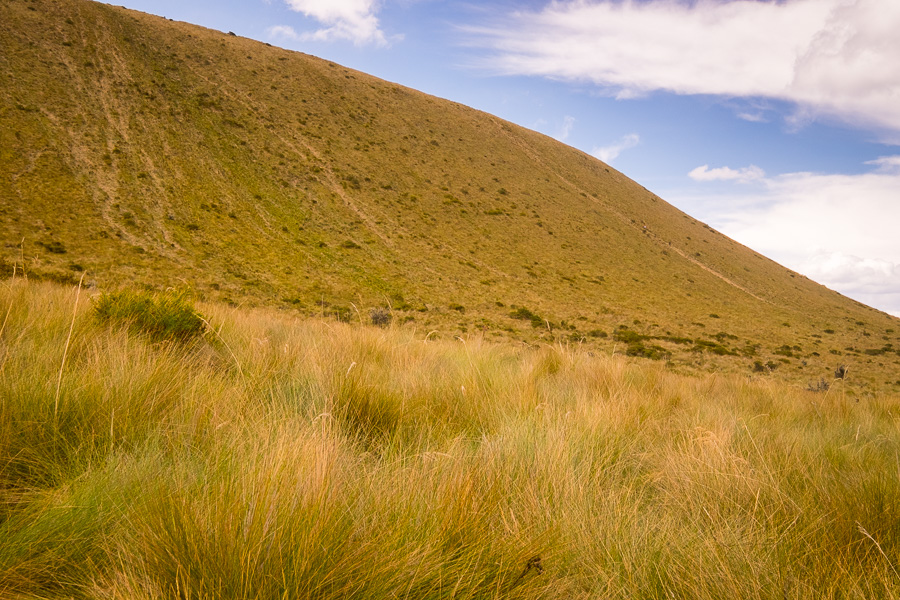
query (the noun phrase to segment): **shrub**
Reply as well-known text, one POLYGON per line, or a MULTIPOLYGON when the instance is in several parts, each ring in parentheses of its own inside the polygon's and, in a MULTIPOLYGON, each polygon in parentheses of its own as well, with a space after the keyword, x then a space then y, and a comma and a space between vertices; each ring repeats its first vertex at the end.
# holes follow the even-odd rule
POLYGON ((544 320, 543 318, 524 307, 519 307, 509 313, 509 316, 514 319, 527 320, 531 322, 532 327, 539 328, 544 325, 544 320))
POLYGON ((692 352, 709 352, 720 356, 731 355, 736 355, 738 353, 716 342, 698 339, 694 341, 694 345, 691 349, 692 352))
POLYGON ((126 326, 130 329, 148 336, 153 341, 169 341, 186 342, 204 335, 206 323, 189 301, 185 292, 169 292, 159 295, 143 292, 125 290, 119 292, 102 294, 94 300, 94 312, 101 322, 126 326))
POLYGON ((383 308, 375 308, 370 311, 370 318, 373 325, 383 327, 390 325, 392 318, 392 314, 387 310, 383 308))
POLYGON ((58 241, 52 241, 48 242, 38 242, 38 244, 45 248, 48 252, 56 254, 65 254, 67 251, 62 243, 58 241))
POLYGON ((670 355, 665 349, 657 345, 646 346, 640 341, 636 341, 628 343, 626 351, 626 356, 632 356, 646 358, 653 360, 669 359, 670 355))
POLYGON ((629 344, 633 344, 641 342, 644 340, 649 339, 648 336, 643 335, 627 328, 623 329, 620 325, 620 329, 613 333, 613 337, 616 341, 620 341, 629 344))
POLYGON ((816 382, 812 382, 808 383, 807 388, 808 391, 817 392, 827 392, 830 387, 830 383, 823 378, 821 378, 816 382))

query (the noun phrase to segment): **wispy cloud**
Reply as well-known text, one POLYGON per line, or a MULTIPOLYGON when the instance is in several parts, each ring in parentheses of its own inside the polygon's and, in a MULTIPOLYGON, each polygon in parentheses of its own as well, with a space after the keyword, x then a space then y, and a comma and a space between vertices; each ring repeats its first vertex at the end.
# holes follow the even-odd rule
MULTIPOLYGON (((792 101, 803 111, 805 119, 825 115, 868 127, 889 129, 895 138, 900 137, 900 69, 896 69, 896 57, 900 55, 900 3, 895 0, 800 0, 769 2, 750 0, 681 2, 674 0, 579 0, 571 2, 552 2, 540 11, 518 11, 496 25, 469 28, 481 45, 494 51, 484 64, 502 74, 531 75, 593 83, 610 95, 626 98, 661 90, 682 94, 709 94, 727 97, 764 98, 792 101)), ((763 115, 745 111, 741 118, 753 120, 763 115)))
POLYGON ((347 40, 359 46, 371 44, 382 46, 388 45, 388 41, 384 33, 380 28, 377 14, 379 7, 376 0, 284 0, 290 9, 316 20, 325 26, 314 31, 297 33, 291 26, 277 26, 269 28, 269 35, 273 37, 283 37, 298 41, 326 41, 347 40))
POLYGON ((765 115, 760 112, 751 113, 749 112, 740 112, 735 115, 739 118, 746 121, 760 123, 764 123, 769 122, 765 115))
POLYGON ((559 135, 557 139, 561 141, 565 141, 571 133, 575 123, 575 118, 568 115, 564 117, 562 127, 559 135))
POLYGON ((765 177, 765 172, 760 168, 754 165, 737 169, 725 167, 710 169, 708 165, 702 165, 689 172, 688 176, 696 181, 736 181, 742 183, 747 183, 760 180, 765 177))
POLYGON ((640 138, 638 134, 629 134, 624 136, 618 141, 610 145, 602 147, 596 147, 592 150, 591 154, 595 157, 604 162, 609 163, 618 157, 623 151, 637 146, 640 142, 640 138))
MULTIPOLYGON (((897 231, 900 220, 900 156, 886 156, 867 163, 875 167, 870 172, 854 175, 821 174, 800 172, 758 179, 757 186, 736 188, 731 194, 717 187, 715 194, 690 198, 669 195, 675 204, 708 222, 730 237, 831 288, 884 310, 900 315, 900 236, 897 231)), ((724 167, 704 172, 739 173, 745 170, 724 167)), ((736 181, 740 181, 739 177, 719 177, 736 181)))
POLYGON ((885 172, 889 173, 893 172, 900 173, 900 156, 884 156, 874 160, 868 161, 865 164, 877 166, 880 173, 881 172, 885 172))

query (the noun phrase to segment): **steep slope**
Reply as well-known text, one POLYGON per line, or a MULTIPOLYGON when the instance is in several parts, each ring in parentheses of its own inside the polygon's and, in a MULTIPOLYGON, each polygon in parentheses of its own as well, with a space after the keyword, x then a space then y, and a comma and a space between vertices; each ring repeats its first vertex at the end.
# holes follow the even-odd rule
POLYGON ((0 5, 0 256, 4 271, 74 282, 81 277, 104 290, 121 285, 188 286, 207 299, 270 305, 367 321, 369 308, 389 305, 396 321, 450 334, 479 330, 508 338, 582 341, 643 356, 670 358, 674 366, 761 368, 802 380, 829 378, 837 363, 851 364, 854 377, 872 388, 892 386, 898 378, 898 320, 845 298, 775 264, 689 217, 601 162, 556 141, 472 109, 395 85, 320 59, 230 35, 86 0, 9 0, 0 5))

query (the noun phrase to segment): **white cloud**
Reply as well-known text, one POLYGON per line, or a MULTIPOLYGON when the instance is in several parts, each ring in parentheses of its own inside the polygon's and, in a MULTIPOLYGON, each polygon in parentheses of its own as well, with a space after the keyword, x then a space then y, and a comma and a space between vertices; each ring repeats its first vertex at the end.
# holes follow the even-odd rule
POLYGON ((865 164, 874 165, 878 167, 879 172, 900 172, 900 156, 885 156, 871 161, 867 161, 865 164))
POLYGON ((379 8, 376 0, 285 0, 290 9, 321 22, 325 27, 312 32, 296 33, 291 27, 281 26, 270 28, 269 33, 274 36, 283 36, 300 41, 325 41, 348 40, 359 46, 369 44, 384 46, 388 43, 384 34, 379 27, 379 22, 376 14, 379 8))
POLYGON ((568 115, 564 117, 563 122, 562 128, 559 135, 557 139, 561 141, 565 141, 570 135, 575 123, 575 118, 568 115))
POLYGON ((290 26, 281 25, 277 26, 268 27, 267 32, 270 38, 283 38, 293 40, 299 40, 301 36, 290 26))
POLYGON ((768 122, 768 119, 761 113, 740 112, 736 114, 737 117, 743 120, 751 122, 764 123, 768 122))
POLYGON ((636 134, 629 134, 624 136, 617 142, 611 145, 603 147, 594 147, 591 154, 595 157, 604 162, 609 163, 619 156, 623 151, 637 146, 640 142, 640 137, 636 134))
POLYGON ((829 287, 885 311, 900 315, 900 170, 900 156, 888 156, 869 162, 875 167, 871 172, 855 175, 793 173, 758 180, 759 185, 730 194, 718 190, 713 194, 689 198, 672 193, 669 197, 675 204, 714 226, 728 236, 829 287))
POLYGON ((858 257, 838 252, 816 254, 806 259, 797 270, 805 274, 812 279, 868 305, 877 307, 900 318, 900 264, 884 260, 858 257))
MULTIPOLYGON (((768 98, 795 102, 806 118, 830 116, 864 126, 890 130, 886 135, 900 136, 900 69, 896 69, 896 57, 900 55, 900 3, 896 0, 790 0, 770 2, 751 0, 680 2, 676 0, 577 0, 570 2, 553 1, 539 12, 517 11, 500 26, 470 28, 481 44, 496 51, 485 63, 500 73, 544 76, 557 79, 592 82, 609 94, 623 99, 661 90, 682 94, 709 94, 730 97, 768 98)), ((759 113, 746 113, 742 118, 760 118, 759 113)))
POLYGON ((754 165, 738 169, 732 169, 728 167, 724 167, 709 169, 709 165, 702 165, 689 172, 688 176, 696 181, 715 181, 719 180, 726 181, 732 180, 742 183, 747 183, 760 180, 765 177, 765 172, 760 168, 754 165))

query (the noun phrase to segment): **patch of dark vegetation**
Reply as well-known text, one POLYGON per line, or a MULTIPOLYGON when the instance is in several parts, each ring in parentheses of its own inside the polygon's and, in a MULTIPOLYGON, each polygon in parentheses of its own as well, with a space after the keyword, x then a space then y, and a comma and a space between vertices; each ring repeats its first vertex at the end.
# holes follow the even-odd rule
POLYGON ((349 175, 344 177, 345 182, 347 187, 354 190, 361 190, 361 184, 359 180, 355 175, 349 175))
POLYGON ((759 360, 755 360, 753 364, 752 369, 753 372, 770 372, 776 370, 780 365, 777 363, 772 361, 768 361, 765 363, 759 360))
POLYGON ((656 339, 658 339, 681 345, 688 345, 693 343, 693 340, 690 338, 674 335, 666 335, 664 336, 660 336, 656 339))
POLYGON ((657 345, 646 345, 640 341, 628 343, 625 355, 657 360, 669 359, 670 353, 664 348, 657 345))
POLYGON ((362 246, 355 242, 351 240, 346 240, 340 243, 340 247, 346 249, 361 249, 362 246))
POLYGON ((101 322, 113 325, 124 326, 132 331, 146 336, 153 342, 173 341, 185 343, 202 337, 206 330, 206 322, 191 303, 186 292, 168 292, 161 294, 139 291, 126 290, 122 291, 102 294, 94 300, 94 313, 101 322))
POLYGON ((870 356, 876 356, 883 355, 889 353, 896 353, 900 356, 900 350, 895 349, 892 343, 886 343, 880 348, 875 348, 865 349, 863 353, 870 356))
POLYGON ((49 252, 55 254, 65 254, 67 251, 63 244, 58 241, 51 241, 49 242, 36 242, 41 246, 49 252))
POLYGON ((623 325, 613 333, 613 339, 630 345, 633 344, 637 344, 645 340, 650 339, 650 336, 644 335, 629 329, 623 325))
POLYGON ((390 295, 390 301, 392 310, 407 311, 413 310, 413 306, 407 302, 403 295, 397 292, 390 295))
POLYGON ((798 353, 802 351, 801 347, 797 345, 791 346, 787 345, 783 345, 773 351, 773 354, 790 358, 799 356, 798 353))
POLYGON ((710 353, 722 356, 728 355, 735 356, 739 353, 717 342, 706 340, 699 340, 699 339, 694 341, 694 345, 691 349, 692 352, 710 352, 710 353))
POLYGON ((807 390, 814 392, 826 392, 830 389, 830 385, 828 381, 821 377, 818 381, 814 382, 809 382, 807 385, 807 390))
POLYGON ((392 321, 392 315, 390 311, 384 308, 379 307, 377 308, 373 308, 370 312, 370 319, 372 324, 379 327, 387 327, 392 321))
POLYGON ((545 322, 543 318, 525 307, 513 307, 516 309, 509 313, 509 316, 514 319, 530 321, 533 328, 539 328, 543 326, 545 322))
POLYGON ((743 355, 748 357, 752 357, 757 355, 759 350, 760 344, 753 344, 748 342, 744 347, 739 349, 738 352, 743 355))

